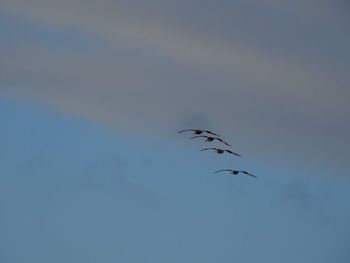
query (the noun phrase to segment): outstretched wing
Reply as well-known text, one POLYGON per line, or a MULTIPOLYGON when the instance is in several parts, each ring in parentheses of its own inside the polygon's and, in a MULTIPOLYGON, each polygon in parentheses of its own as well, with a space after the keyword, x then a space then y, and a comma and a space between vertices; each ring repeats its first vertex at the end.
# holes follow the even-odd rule
POLYGON ((242 157, 240 154, 233 152, 230 150, 224 150, 229 153, 237 156, 242 157))
POLYGON ((189 139, 202 138, 207 138, 207 136, 203 135, 197 135, 199 136, 194 136, 189 139))
POLYGON ((216 148, 204 148, 199 151, 212 150, 216 150, 216 148))
POLYGON ((239 171, 242 173, 252 177, 256 178, 258 177, 248 172, 244 171, 239 171))
POLYGON ((217 136, 221 136, 217 134, 208 130, 204 130, 206 133, 217 136))
POLYGON ((227 171, 231 172, 233 170, 229 169, 224 169, 216 171, 213 173, 217 173, 227 171))
POLYGON ((231 145, 227 143, 227 142, 220 138, 213 138, 225 144, 226 145, 231 147, 231 145))
POLYGON ((195 131, 195 129, 186 129, 184 130, 179 131, 176 133, 180 133, 190 131, 195 131))

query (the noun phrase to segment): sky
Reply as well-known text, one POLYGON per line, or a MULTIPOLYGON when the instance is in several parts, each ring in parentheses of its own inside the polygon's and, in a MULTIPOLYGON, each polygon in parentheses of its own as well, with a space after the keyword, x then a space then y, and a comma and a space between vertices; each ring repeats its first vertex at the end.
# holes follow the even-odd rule
POLYGON ((284 1, 271 0, 227 1, 158 1, 80 1, 1 0, 0 8, 0 165, 0 261, 5 263, 38 262, 254 262, 350 262, 349 172, 350 140, 349 73, 350 63, 349 4, 345 1, 308 0, 284 1), (243 158, 216 155, 210 152, 198 152, 206 143, 188 140, 190 134, 176 134, 177 130, 196 127, 215 130, 232 144, 232 150, 242 154, 243 158), (213 175, 214 170, 234 168, 247 170, 257 175, 258 179, 243 176, 213 175))

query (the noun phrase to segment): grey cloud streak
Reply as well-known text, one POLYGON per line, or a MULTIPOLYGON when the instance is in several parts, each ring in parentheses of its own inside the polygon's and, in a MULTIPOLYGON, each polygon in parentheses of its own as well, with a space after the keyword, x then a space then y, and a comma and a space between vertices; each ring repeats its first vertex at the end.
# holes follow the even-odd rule
POLYGON ((32 97, 62 110, 85 116, 126 131, 133 129, 149 132, 163 133, 182 127, 191 116, 200 116, 207 123, 234 138, 241 138, 237 148, 247 147, 247 151, 256 153, 255 157, 270 156, 295 165, 303 159, 316 163, 323 161, 326 168, 330 170, 337 164, 345 166, 347 156, 350 110, 348 103, 350 79, 346 70, 350 66, 346 43, 350 44, 350 39, 346 34, 346 20, 341 2, 335 4, 325 1, 316 1, 285 3, 274 1, 257 2, 205 1, 202 6, 195 1, 166 2, 162 1, 97 1, 77 1, 2 1, 2 9, 5 14, 31 20, 52 30, 75 30, 86 36, 87 42, 98 42, 89 54, 68 49, 62 48, 43 43, 39 37, 20 43, 12 43, 17 47, 2 56, 1 67, 3 83, 0 89, 0 94, 12 96, 32 97))

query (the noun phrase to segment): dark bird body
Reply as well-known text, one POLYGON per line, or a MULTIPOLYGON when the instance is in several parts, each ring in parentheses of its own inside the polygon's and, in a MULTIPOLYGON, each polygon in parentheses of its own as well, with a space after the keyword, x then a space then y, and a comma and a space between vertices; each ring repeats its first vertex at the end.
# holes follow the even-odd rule
POLYGON ((226 171, 231 173, 234 176, 240 173, 256 178, 258 177, 246 171, 243 171, 231 169, 224 169, 222 170, 215 171, 215 173, 224 172, 226 171))
POLYGON ((206 138, 205 142, 211 142, 215 140, 219 141, 225 144, 226 145, 231 147, 231 145, 227 143, 227 142, 220 138, 216 137, 209 136, 205 135, 201 135, 199 136, 195 136, 190 138, 190 139, 201 138, 206 138))
POLYGON ((226 150, 218 148, 205 148, 200 150, 201 151, 209 150, 213 150, 218 154, 223 154, 225 152, 241 157, 241 155, 237 153, 235 153, 230 150, 226 150))
POLYGON ((204 133, 210 134, 216 136, 221 136, 217 134, 208 130, 194 129, 186 129, 184 130, 178 131, 178 133, 186 132, 188 131, 192 131, 194 135, 202 135, 200 134, 204 133))

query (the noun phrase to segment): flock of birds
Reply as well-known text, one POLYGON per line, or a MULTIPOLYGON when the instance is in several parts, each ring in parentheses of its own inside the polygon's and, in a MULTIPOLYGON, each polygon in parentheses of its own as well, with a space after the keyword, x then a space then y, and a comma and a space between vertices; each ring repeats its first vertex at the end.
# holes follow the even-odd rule
MULTIPOLYGON (((208 130, 194 129, 187 129, 183 130, 177 132, 179 133, 188 132, 193 132, 194 136, 189 139, 205 138, 205 142, 210 142, 217 141, 229 147, 231 147, 231 145, 224 140, 217 134, 208 130)), ((258 177, 248 172, 243 170, 229 169, 223 169, 221 170, 215 171, 214 173, 228 172, 233 176, 238 175, 239 173, 256 178, 258 177)), ((217 148, 213 147, 208 147, 210 148, 204 148, 199 151, 204 151, 211 150, 218 154, 228 153, 239 157, 243 157, 241 155, 232 151, 228 149, 217 148)))

